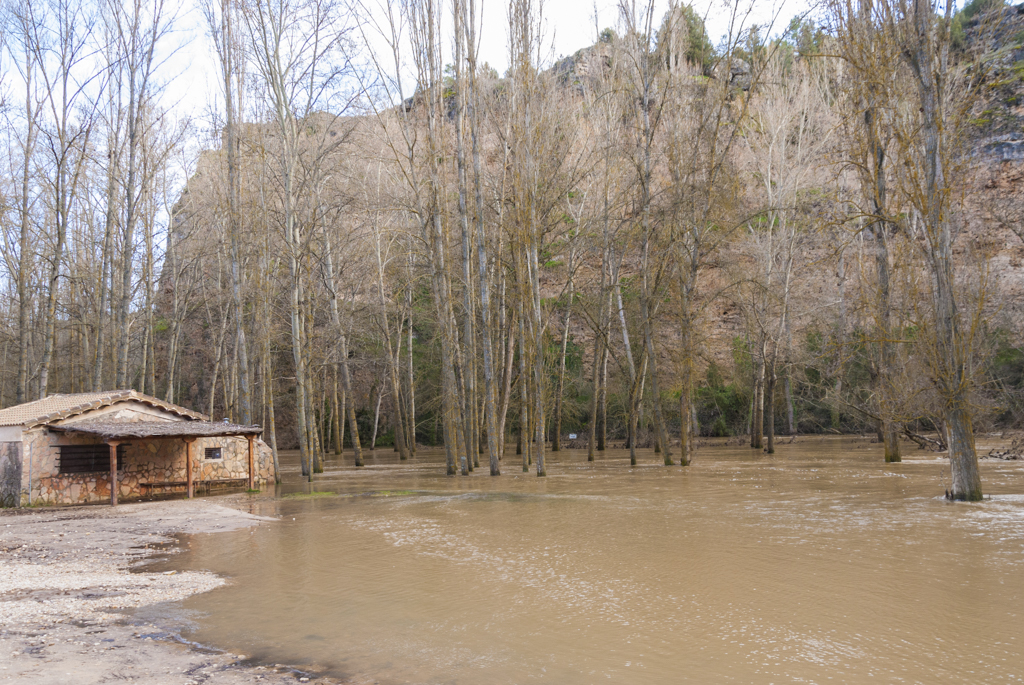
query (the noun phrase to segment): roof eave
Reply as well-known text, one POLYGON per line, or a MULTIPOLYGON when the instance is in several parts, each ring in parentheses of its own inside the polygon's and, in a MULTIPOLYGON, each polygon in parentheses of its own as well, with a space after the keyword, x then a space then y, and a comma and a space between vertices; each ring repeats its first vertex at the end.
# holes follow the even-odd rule
MULTIPOLYGON (((168 439, 192 439, 232 437, 260 436, 265 431, 259 426, 236 426, 237 430, 207 433, 192 433, 158 434, 142 435, 119 433, 115 431, 106 432, 95 430, 91 430, 86 426, 72 424, 67 426, 57 425, 46 425, 48 429, 64 433, 76 433, 93 436, 107 441, 116 440, 130 441, 135 440, 168 439)), ((139 424, 126 423, 127 427, 139 424)), ((188 421, 181 424, 188 425, 188 421)))

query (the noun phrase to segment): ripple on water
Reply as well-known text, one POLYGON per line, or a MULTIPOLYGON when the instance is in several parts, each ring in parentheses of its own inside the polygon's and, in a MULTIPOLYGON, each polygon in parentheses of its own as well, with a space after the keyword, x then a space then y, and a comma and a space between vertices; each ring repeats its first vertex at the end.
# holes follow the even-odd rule
POLYGON ((203 641, 291 664, 306 659, 340 675, 396 682, 499 684, 541 680, 570 685, 597 682, 849 682, 1010 682, 1019 677, 1016 635, 1024 633, 1024 597, 1016 580, 1024 552, 1024 467, 999 465, 1001 491, 981 505, 957 505, 935 497, 942 489, 941 471, 926 463, 885 466, 873 446, 853 451, 847 442, 807 440, 763 458, 739 449, 704 450, 689 469, 652 466, 631 471, 620 457, 590 465, 577 453, 549 460, 550 477, 446 478, 423 466, 377 474, 337 471, 325 487, 411 492, 397 497, 331 497, 279 502, 285 521, 247 533, 196 539, 180 564, 213 569, 234 577, 231 585, 193 601, 207 610, 196 631, 203 641))

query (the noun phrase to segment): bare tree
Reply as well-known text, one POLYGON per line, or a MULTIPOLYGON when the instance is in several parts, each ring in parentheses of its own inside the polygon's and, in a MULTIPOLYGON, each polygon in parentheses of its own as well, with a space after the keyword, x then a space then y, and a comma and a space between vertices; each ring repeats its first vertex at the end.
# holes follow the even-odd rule
POLYGON ((239 124, 243 106, 245 58, 239 33, 239 6, 235 0, 204 0, 202 7, 209 32, 213 40, 221 71, 221 91, 224 101, 224 143, 227 172, 227 220, 231 257, 231 281, 238 366, 240 420, 244 425, 252 422, 249 362, 242 297, 243 279, 240 250, 241 230, 239 172, 239 124))
MULTIPOLYGON (((815 186, 818 161, 824 157, 834 125, 827 116, 827 103, 830 98, 825 79, 805 61, 794 64, 788 78, 781 58, 777 57, 769 63, 764 82, 755 100, 746 137, 765 208, 757 219, 748 223, 754 259, 757 263, 756 275, 749 280, 749 313, 754 328, 752 338, 756 340, 757 383, 764 379, 763 402, 767 412, 763 425, 767 436, 766 452, 774 453, 776 386, 781 365, 786 364, 788 335, 792 317, 794 280, 797 274, 800 241, 805 229, 801 224, 800 206, 804 189, 815 186)), ((761 422, 755 413, 753 434, 761 434, 761 422)))
POLYGON ((302 319, 304 286, 303 263, 310 236, 305 235, 299 218, 300 162, 304 140, 303 120, 329 103, 343 72, 337 45, 344 35, 344 12, 328 0, 257 1, 244 6, 242 13, 247 32, 247 46, 261 95, 265 100, 279 139, 277 171, 280 181, 281 230, 288 256, 290 280, 289 291, 292 355, 296 373, 298 434, 305 474, 311 474, 309 434, 310 422, 306 358, 304 353, 306 341, 302 319))
POLYGON ((132 286, 136 226, 140 218, 148 174, 142 166, 143 154, 161 86, 158 73, 162 64, 173 55, 173 51, 166 50, 169 36, 174 27, 175 16, 162 0, 156 0, 151 6, 140 0, 131 0, 127 3, 109 2, 106 9, 107 32, 112 45, 114 60, 110 66, 111 71, 109 85, 117 94, 119 105, 125 109, 124 167, 120 180, 124 201, 124 213, 120 218, 121 228, 120 243, 121 259, 119 275, 121 279, 117 315, 118 344, 115 371, 115 386, 127 387, 131 322, 130 311, 134 291, 132 286))
POLYGON ((18 313, 18 376, 16 386, 16 402, 27 401, 30 372, 31 343, 30 334, 32 298, 29 288, 30 274, 35 262, 32 248, 32 227, 36 190, 33 186, 33 159, 38 139, 39 117, 42 96, 37 85, 38 55, 35 45, 40 20, 32 3, 27 1, 12 5, 8 11, 7 24, 4 34, 9 53, 24 85, 24 128, 19 131, 18 140, 21 168, 15 172, 21 180, 18 196, 18 221, 19 225, 17 275, 18 313))

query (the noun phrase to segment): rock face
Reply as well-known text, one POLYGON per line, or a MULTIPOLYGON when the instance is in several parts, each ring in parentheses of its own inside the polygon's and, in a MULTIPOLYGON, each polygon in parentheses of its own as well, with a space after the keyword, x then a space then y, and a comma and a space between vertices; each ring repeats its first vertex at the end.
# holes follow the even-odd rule
POLYGON ((989 52, 985 63, 988 69, 979 104, 972 113, 974 155, 990 158, 994 163, 1024 160, 1024 3, 974 17, 964 28, 964 48, 968 53, 968 59, 978 51, 989 52))
POLYGON ((737 58, 733 58, 729 66, 729 81, 732 85, 745 91, 750 89, 752 81, 751 70, 749 63, 744 60, 737 58))
POLYGON ((995 162, 1016 162, 1024 160, 1024 134, 1007 134, 1000 136, 994 136, 984 140, 977 149, 978 153, 990 158, 995 162))
POLYGON ((564 84, 581 93, 586 86, 594 85, 607 74, 613 64, 613 46, 609 40, 599 42, 591 46, 579 50, 572 55, 563 58, 556 62, 552 69, 554 74, 564 84))

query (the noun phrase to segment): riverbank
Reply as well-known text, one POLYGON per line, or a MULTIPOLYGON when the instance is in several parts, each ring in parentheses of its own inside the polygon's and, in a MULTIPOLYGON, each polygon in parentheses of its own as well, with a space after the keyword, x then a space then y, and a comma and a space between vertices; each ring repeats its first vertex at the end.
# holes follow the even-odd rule
POLYGON ((136 608, 178 600, 225 585, 225 579, 209 572, 156 573, 132 567, 153 556, 174 550, 175 535, 223 532, 274 524, 272 519, 245 513, 246 497, 230 496, 220 498, 133 503, 117 507, 99 506, 0 511, 0 682, 89 685, 114 680, 157 685, 232 685, 243 683, 331 682, 283 667, 269 667, 248 662, 246 655, 228 654, 183 643, 132 616, 136 608))

